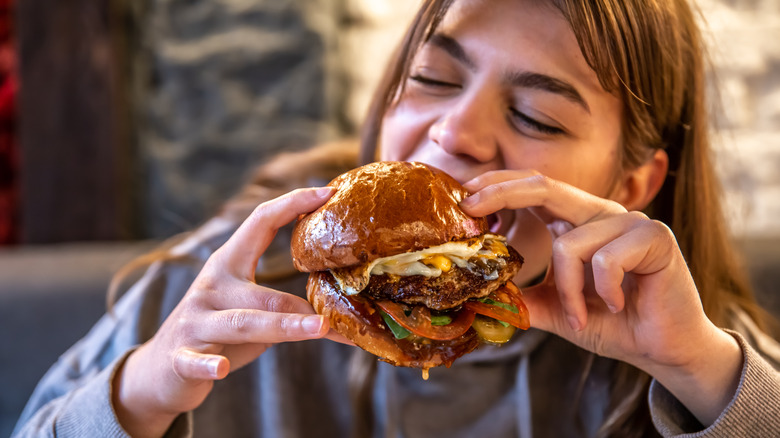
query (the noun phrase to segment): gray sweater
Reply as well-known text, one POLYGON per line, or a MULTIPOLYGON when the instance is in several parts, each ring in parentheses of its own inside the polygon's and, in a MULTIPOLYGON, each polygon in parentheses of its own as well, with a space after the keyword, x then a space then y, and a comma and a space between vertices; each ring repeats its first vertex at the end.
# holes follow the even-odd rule
MULTIPOLYGON (((503 347, 484 347, 458 360, 451 368, 433 368, 428 381, 422 381, 420 370, 394 367, 380 361, 372 378, 371 404, 367 414, 371 417, 375 437, 569 437, 592 436, 604 419, 609 382, 616 362, 598 357, 591 362, 588 380, 581 379, 592 355, 557 337, 540 331, 531 330, 521 333, 503 347)), ((127 436, 117 422, 110 400, 112 376, 133 348, 151 337, 185 292, 208 256, 222 243, 231 230, 219 224, 206 233, 196 233, 175 249, 185 256, 175 261, 154 263, 116 304, 113 315, 105 315, 83 339, 68 350, 41 380, 17 424, 14 436, 98 437, 127 436)), ((348 377, 351 367, 366 354, 357 348, 322 340, 275 345, 254 362, 218 382, 205 402, 195 411, 179 417, 169 431, 168 436, 229 437, 348 437, 355 417, 348 395, 348 377)), ((657 382, 652 382, 648 402, 655 430, 649 425, 646 435, 726 437, 780 436, 780 375, 775 369, 780 361, 780 347, 741 314, 736 314, 733 334, 743 348, 744 366, 737 394, 716 422, 705 430, 685 408, 657 382)), ((305 277, 295 276, 272 286, 282 290, 304 295, 305 277)))

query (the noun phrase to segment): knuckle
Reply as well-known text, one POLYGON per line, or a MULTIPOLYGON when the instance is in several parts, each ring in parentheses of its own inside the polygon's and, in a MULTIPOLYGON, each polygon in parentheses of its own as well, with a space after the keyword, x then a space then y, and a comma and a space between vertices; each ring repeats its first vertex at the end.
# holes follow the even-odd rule
POLYGON ((249 315, 245 312, 241 310, 237 310, 229 313, 225 319, 225 324, 228 329, 234 332, 243 334, 249 332, 250 322, 249 315))
POLYGON ((210 275, 201 275, 194 281, 187 294, 187 302, 195 308, 211 308, 214 298, 219 291, 224 289, 224 286, 221 286, 217 278, 210 275))
POLYGON ((284 200, 289 198, 292 194, 278 198, 277 198, 264 202, 256 206, 251 213, 248 220, 254 222, 259 222, 261 223, 266 220, 274 214, 274 211, 278 210, 277 205, 284 202, 284 200))
POLYGON ((504 199, 507 195, 508 190, 505 182, 495 184, 491 185, 486 188, 485 191, 490 198, 504 199))
POLYGON ((278 323, 278 327, 281 333, 286 335, 295 334, 299 331, 300 325, 299 321, 297 319, 286 317, 279 319, 278 323))
POLYGON ((274 292, 265 292, 260 297, 260 308, 267 311, 279 313, 287 313, 292 309, 288 302, 287 297, 280 293, 274 292))
POLYGON ((568 255, 573 253, 574 247, 574 239, 571 234, 563 234, 553 240, 552 245, 552 251, 554 257, 568 257, 568 255))
POLYGON ((178 330, 176 331, 184 332, 184 333, 188 332, 191 328, 193 324, 191 323, 191 319, 189 318, 185 315, 180 315, 179 317, 175 319, 175 324, 178 330))
POLYGON ((663 244, 671 246, 676 246, 678 245, 676 237, 670 227, 664 223, 657 220, 653 220, 649 222, 655 228, 655 235, 657 239, 661 240, 663 244))
POLYGON ((267 208, 268 207, 267 202, 258 205, 254 208, 248 218, 248 220, 253 221, 261 221, 265 217, 267 208))
POLYGON ((197 318, 196 318, 186 313, 181 315, 174 319, 175 327, 173 331, 183 337, 183 339, 191 339, 197 337, 197 329, 198 327, 197 318))
POLYGON ((552 246, 552 252, 554 257, 558 257, 559 255, 566 254, 567 249, 569 245, 566 240, 565 236, 560 236, 553 241, 552 246))
POLYGON ((670 237, 674 237, 674 235, 670 227, 662 221, 653 219, 655 220, 650 221, 651 224, 664 234, 668 235, 670 237))
POLYGON ((550 178, 538 172, 534 171, 535 173, 533 176, 529 177, 529 181, 543 189, 548 190, 552 189, 554 185, 554 181, 550 178))
POLYGON ((632 210, 634 211, 629 211, 627 214, 633 219, 640 221, 648 221, 649 217, 643 212, 638 210, 632 210))
POLYGON ((617 256, 613 251, 607 248, 603 248, 594 253, 592 258, 591 263, 594 269, 605 270, 609 270, 615 263, 617 256))
POLYGON ((603 214, 607 216, 616 215, 626 214, 630 214, 636 212, 641 213, 641 211, 630 211, 622 204, 614 200, 608 199, 603 199, 601 202, 605 204, 603 214))
POLYGON ((205 275, 198 278, 196 282, 192 285, 195 286, 192 288, 196 296, 197 297, 202 298, 209 295, 213 293, 219 289, 217 279, 209 275, 205 275))

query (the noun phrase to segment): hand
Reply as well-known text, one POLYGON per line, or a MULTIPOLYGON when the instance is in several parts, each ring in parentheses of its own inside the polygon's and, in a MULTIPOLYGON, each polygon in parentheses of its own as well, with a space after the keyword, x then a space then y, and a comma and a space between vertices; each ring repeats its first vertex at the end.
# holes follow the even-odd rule
POLYGON ((279 228, 297 217, 322 205, 334 193, 331 188, 298 190, 258 206, 227 242, 210 257, 182 300, 164 322, 154 337, 130 355, 116 380, 114 402, 120 422, 132 436, 162 436, 176 416, 199 406, 211 391, 214 380, 226 377, 229 372, 248 364, 275 343, 326 337, 343 341, 339 334, 330 331, 327 319, 315 314, 310 304, 300 297, 259 286, 253 281, 257 262, 272 240, 279 228))
POLYGON ((651 220, 639 212, 629 212, 618 203, 596 197, 569 185, 548 178, 531 171, 497 171, 484 174, 464 185, 474 194, 461 205, 467 213, 480 217, 504 209, 528 208, 545 224, 553 237, 552 258, 545 280, 540 284, 523 290, 533 326, 554 333, 592 352, 627 362, 653 375, 684 403, 705 425, 715 420, 734 393, 741 366, 741 354, 735 340, 712 324, 704 313, 696 287, 671 230, 660 222, 651 220))

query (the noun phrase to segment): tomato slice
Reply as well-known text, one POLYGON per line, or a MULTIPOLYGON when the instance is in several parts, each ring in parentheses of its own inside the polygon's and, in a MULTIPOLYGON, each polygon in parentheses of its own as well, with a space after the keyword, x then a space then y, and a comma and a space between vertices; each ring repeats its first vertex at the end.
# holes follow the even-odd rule
POLYGON ((496 295, 501 301, 505 293, 509 297, 510 302, 516 306, 524 322, 523 323, 524 327, 518 327, 524 329, 528 329, 530 326, 530 315, 527 307, 523 299, 521 290, 513 283, 510 281, 497 290, 498 294, 496 295))
POLYGON ((390 316, 400 325, 411 332, 419 336, 435 340, 449 340, 454 339, 462 335, 468 331, 474 320, 475 316, 474 312, 468 309, 461 309, 450 324, 444 325, 432 325, 430 311, 427 307, 419 305, 412 308, 406 305, 387 300, 375 301, 378 307, 390 316))
POLYGON ((493 293, 500 298, 503 297, 507 297, 512 300, 518 302, 522 303, 523 307, 525 307, 522 298, 522 293, 516 285, 510 281, 506 283, 500 288, 493 293))
POLYGON ((506 285, 492 293, 488 298, 498 302, 514 305, 518 310, 518 314, 503 307, 478 301, 469 301, 464 304, 464 308, 472 311, 478 314, 484 315, 507 323, 521 329, 527 330, 530 326, 530 321, 528 309, 522 299, 520 290, 512 283, 508 282, 506 285))

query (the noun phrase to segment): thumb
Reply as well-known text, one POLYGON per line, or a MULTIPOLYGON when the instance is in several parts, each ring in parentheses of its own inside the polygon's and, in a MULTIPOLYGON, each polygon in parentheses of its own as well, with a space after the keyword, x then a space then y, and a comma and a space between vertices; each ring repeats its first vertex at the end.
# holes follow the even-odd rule
POLYGON ((179 377, 185 380, 218 380, 226 377, 230 369, 230 365, 229 361, 226 357, 219 355, 201 353, 185 348, 181 348, 174 357, 173 365, 174 371, 179 377))

